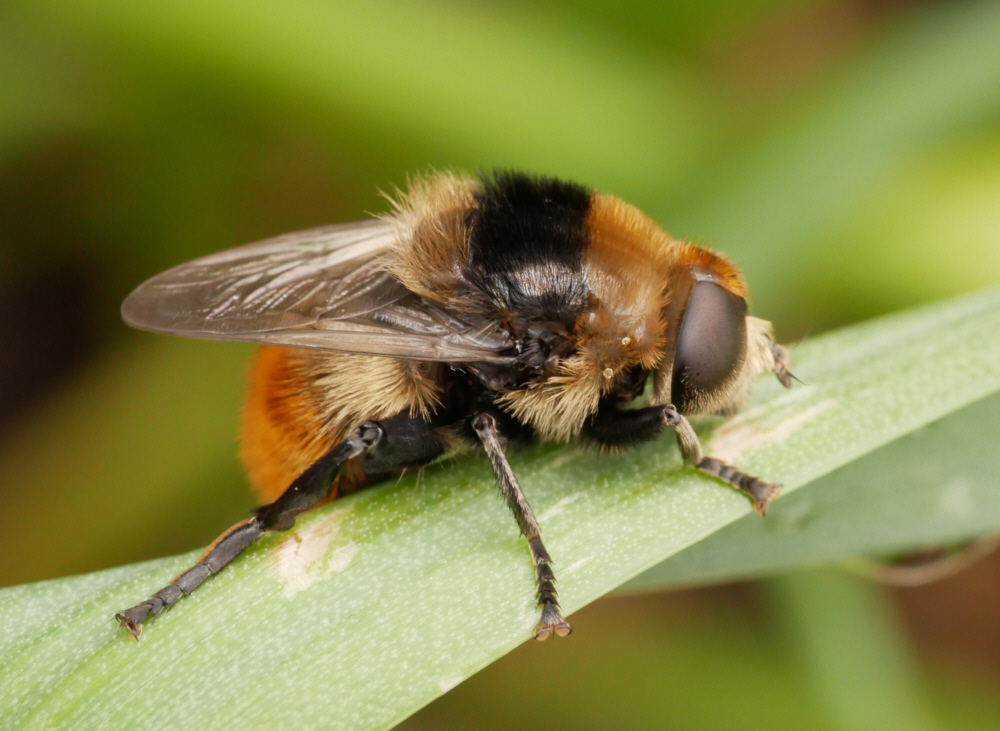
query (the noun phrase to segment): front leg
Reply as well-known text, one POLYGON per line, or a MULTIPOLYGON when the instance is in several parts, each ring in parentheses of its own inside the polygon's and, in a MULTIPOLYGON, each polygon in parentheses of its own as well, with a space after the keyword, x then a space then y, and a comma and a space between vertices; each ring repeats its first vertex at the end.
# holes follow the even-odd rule
POLYGON ((674 428, 685 463, 694 467, 700 471, 723 481, 729 484, 751 498, 755 512, 761 516, 765 515, 772 500, 778 496, 781 488, 780 484, 765 482, 734 467, 716 458, 704 456, 698 437, 688 421, 671 405, 661 407, 663 424, 674 428))
POLYGON ((584 429, 584 436, 604 447, 616 449, 632 446, 655 439, 665 426, 674 428, 684 462, 689 465, 738 489, 753 501, 754 510, 762 516, 766 513, 771 501, 780 493, 780 485, 763 481, 744 472, 716 458, 704 456, 698 437, 687 419, 672 405, 624 410, 618 408, 611 400, 602 403, 596 414, 589 419, 584 429))
POLYGON ((542 542, 539 525, 506 459, 499 437, 496 418, 487 412, 482 412, 473 419, 471 425, 479 437, 490 460, 496 481, 502 495, 513 513, 522 533, 528 539, 529 547, 535 568, 538 606, 542 609, 541 619, 535 629, 535 640, 546 640, 553 632, 561 637, 570 634, 572 628, 561 614, 554 585, 555 578, 551 566, 552 561, 542 542))

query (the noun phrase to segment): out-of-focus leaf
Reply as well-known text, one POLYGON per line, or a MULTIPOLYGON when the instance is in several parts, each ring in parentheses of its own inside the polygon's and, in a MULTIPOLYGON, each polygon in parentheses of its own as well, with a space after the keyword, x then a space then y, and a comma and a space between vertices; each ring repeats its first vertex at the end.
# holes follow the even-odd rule
POLYGON ((693 80, 675 68, 654 65, 625 45, 616 45, 592 29, 531 11, 528 7, 355 0, 330 5, 299 0, 275 5, 264 1, 182 2, 142 7, 117 0, 35 3, 26 12, 44 24, 69 30, 78 43, 128 61, 123 69, 155 83, 151 88, 186 88, 195 100, 203 87, 222 90, 229 99, 270 100, 271 110, 311 118, 327 129, 352 129, 379 149, 389 140, 418 149, 422 164, 513 165, 554 172, 623 191, 681 178, 685 166, 702 148, 708 115, 706 95, 693 80))
MULTIPOLYGON (((677 234, 706 237, 743 264, 765 316, 777 318, 774 302, 795 300, 812 287, 811 277, 800 276, 830 262, 834 267, 841 258, 840 240, 823 240, 823 233, 855 213, 917 155, 978 128, 994 128, 1000 105, 1000 54, 996 50, 1000 29, 1000 4, 984 0, 957 5, 929 4, 845 62, 823 84, 817 84, 760 142, 721 159, 718 164, 695 175, 660 217, 677 234), (802 257, 819 264, 801 269, 802 257)), ((904 239, 895 245, 905 249, 904 239)))
POLYGON ((809 681, 811 693, 824 709, 828 727, 845 731, 879 731, 890 728, 929 731, 938 727, 932 716, 902 630, 881 588, 855 576, 827 569, 801 573, 774 580, 769 585, 770 605, 788 631, 787 642, 796 648, 795 654, 809 681))
MULTIPOLYGON (((139 336, 110 353, 106 362, 94 363, 78 380, 53 394, 50 402, 37 410, 0 447, 0 473, 7 484, 42 485, 41 495, 23 489, 4 494, 3 511, 10 521, 0 535, 0 555, 22 558, 4 562, 0 575, 4 583, 17 583, 39 575, 56 576, 162 551, 179 525, 187 532, 199 528, 207 541, 226 523, 241 518, 252 504, 235 460, 236 419, 244 386, 243 373, 247 347, 163 338, 147 345, 139 336), (63 526, 58 540, 73 548, 55 555, 46 549, 53 523, 63 526), (94 526, 114 526, 114 530, 94 530, 94 526)), ((191 544, 173 542, 173 550, 181 550, 191 544)))

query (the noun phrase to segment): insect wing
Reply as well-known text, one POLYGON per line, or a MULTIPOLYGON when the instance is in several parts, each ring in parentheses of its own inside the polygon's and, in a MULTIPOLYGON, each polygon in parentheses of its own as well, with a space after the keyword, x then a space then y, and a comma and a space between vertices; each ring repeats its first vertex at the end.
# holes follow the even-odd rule
POLYGON ((384 260, 400 234, 400 225, 392 219, 374 219, 354 223, 322 227, 290 234, 228 250, 189 262, 157 275, 138 287, 121 305, 124 322, 139 329, 198 338, 250 342, 426 360, 508 362, 498 352, 510 346, 509 337, 486 322, 470 323, 411 293, 384 269, 384 260))

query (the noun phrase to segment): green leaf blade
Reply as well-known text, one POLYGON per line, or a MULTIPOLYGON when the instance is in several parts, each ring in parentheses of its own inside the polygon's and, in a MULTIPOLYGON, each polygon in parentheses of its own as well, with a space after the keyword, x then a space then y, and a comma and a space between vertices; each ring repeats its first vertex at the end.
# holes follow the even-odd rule
MULTIPOLYGON (((2 647, 3 725, 15 728, 163 727, 265 727, 382 728, 392 725, 526 639, 536 621, 531 566, 526 547, 494 493, 484 460, 468 457, 427 468, 422 476, 364 491, 303 517, 292 532, 265 537, 216 579, 151 623, 139 644, 126 641, 111 619, 113 613, 151 594, 194 559, 192 554, 99 574, 0 591, 0 621, 13 632, 2 647)), ((713 432, 706 447, 767 478, 782 481, 789 492, 874 449, 1000 389, 1000 291, 994 290, 834 333, 799 347, 797 373, 807 384, 785 392, 769 380, 761 383, 749 408, 713 432)), ((681 467, 672 440, 665 438, 627 455, 611 457, 584 452, 578 445, 535 447, 511 458, 539 518, 556 567, 562 604, 571 612, 749 512, 749 504, 740 495, 681 467)))

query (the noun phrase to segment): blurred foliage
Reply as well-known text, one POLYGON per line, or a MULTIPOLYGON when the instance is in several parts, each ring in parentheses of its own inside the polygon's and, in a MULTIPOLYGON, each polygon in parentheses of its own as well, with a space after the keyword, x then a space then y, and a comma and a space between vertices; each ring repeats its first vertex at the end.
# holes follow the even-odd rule
MULTIPOLYGON (((784 339, 1000 282, 1000 4, 991 1, 815 0, 601 3, 583 0, 496 3, 263 0, 138 4, 112 0, 35 0, 0 4, 0 358, 0 507, 6 518, 0 537, 0 585, 47 578, 170 553, 207 543, 249 504, 232 447, 246 351, 236 346, 184 342, 124 331, 116 315, 120 299, 143 278, 193 256, 296 228, 354 218, 386 208, 378 194, 428 166, 470 169, 512 166, 576 179, 636 203, 677 235, 693 237, 730 253, 749 275, 754 313, 773 320, 784 339)), ((720 673, 739 655, 720 642, 712 650, 720 673)), ((703 722, 688 708, 684 728, 718 728, 708 708, 703 722)), ((627 647, 669 647, 667 640, 637 640, 627 647)), ((708 617, 704 633, 727 631, 708 617)))

